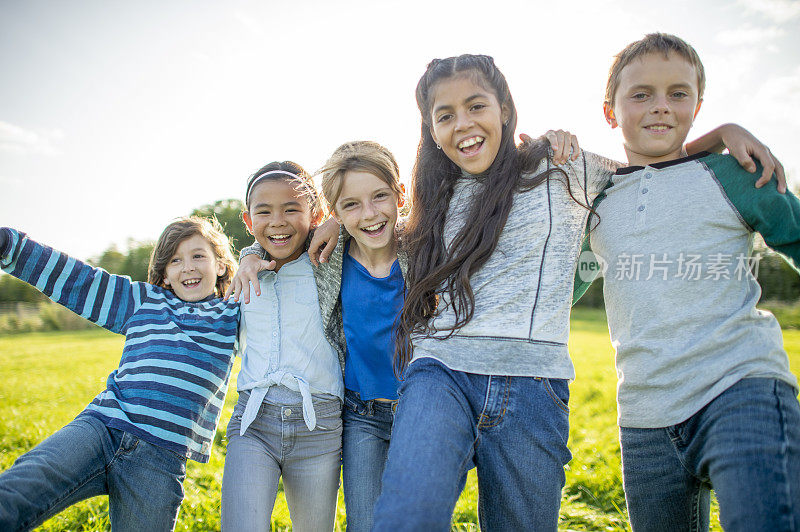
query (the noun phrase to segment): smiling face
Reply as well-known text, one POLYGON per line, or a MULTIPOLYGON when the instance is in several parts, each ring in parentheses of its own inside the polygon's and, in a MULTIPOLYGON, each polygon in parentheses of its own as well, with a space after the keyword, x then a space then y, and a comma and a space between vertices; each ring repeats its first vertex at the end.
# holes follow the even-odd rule
POLYGON ((698 97, 698 75, 694 66, 679 54, 670 51, 666 57, 661 53, 646 54, 634 60, 621 71, 612 109, 609 104, 604 104, 604 112, 607 120, 612 127, 621 127, 624 139, 624 145, 629 164, 643 166, 654 163, 681 158, 683 145, 702 101, 698 97))
POLYGON ((464 73, 441 80, 434 85, 431 109, 431 135, 450 160, 469 174, 479 174, 485 172, 492 164, 499 150, 503 131, 503 125, 509 118, 509 111, 500 105, 493 91, 476 82, 476 74, 464 73))
POLYGON ((348 232, 360 248, 375 250, 385 249, 394 245, 394 231, 398 215, 398 208, 402 205, 402 201, 387 183, 370 172, 350 170, 345 173, 340 194, 335 204, 334 217, 348 232))
POLYGON ((268 179, 260 182, 253 188, 249 197, 249 210, 242 215, 249 231, 276 262, 275 272, 283 265, 296 259, 301 255, 312 224, 312 215, 308 201, 297 188, 293 182, 282 179, 268 179))
POLYGON ((218 261, 208 241, 198 233, 181 241, 174 254, 169 260, 165 268, 163 283, 174 291, 177 297, 185 301, 192 302, 199 301, 214 294, 217 281, 217 277, 225 273, 225 265, 218 261))

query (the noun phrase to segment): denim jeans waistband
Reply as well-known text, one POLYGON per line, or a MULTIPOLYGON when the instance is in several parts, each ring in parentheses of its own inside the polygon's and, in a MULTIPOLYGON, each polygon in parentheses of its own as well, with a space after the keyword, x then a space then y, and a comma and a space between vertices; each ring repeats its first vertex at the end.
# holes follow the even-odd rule
POLYGON ((359 393, 351 390, 345 390, 345 406, 354 411, 369 415, 373 415, 377 412, 381 412, 394 414, 396 412, 398 400, 379 400, 375 399, 367 400, 362 400, 359 393))
MULTIPOLYGON (((264 402, 260 405, 258 415, 276 416, 288 420, 296 419, 303 420, 303 403, 289 404, 276 404, 264 402)), ((342 401, 338 399, 324 400, 320 400, 314 397, 313 402, 314 411, 318 417, 329 417, 337 414, 341 414, 342 406, 342 401)), ((249 391, 240 392, 239 402, 245 405, 249 396, 249 391)))

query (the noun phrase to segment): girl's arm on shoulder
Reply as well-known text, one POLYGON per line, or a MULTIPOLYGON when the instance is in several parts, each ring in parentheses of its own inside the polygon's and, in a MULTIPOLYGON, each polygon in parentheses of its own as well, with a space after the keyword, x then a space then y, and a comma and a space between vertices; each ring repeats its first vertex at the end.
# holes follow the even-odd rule
POLYGON ((685 145, 686 152, 690 155, 704 151, 715 153, 721 153, 723 149, 727 148, 729 152, 739 163, 746 170, 751 173, 755 173, 757 168, 754 158, 763 166, 760 178, 754 183, 757 189, 769 182, 774 172, 778 182, 778 192, 783 193, 787 191, 785 174, 783 166, 770 150, 747 130, 736 124, 729 123, 721 126, 685 145))
MULTIPOLYGON (((622 164, 595 154, 581 150, 576 136, 567 131, 561 130, 548 130, 539 140, 546 140, 550 145, 550 162, 555 165, 561 166, 568 176, 574 197, 583 203, 592 203, 595 198, 606 186, 611 176, 622 164)), ((532 145, 537 141, 525 134, 521 134, 520 138, 523 144, 532 145)))
POLYGON ((251 285, 255 296, 260 296, 260 284, 258 278, 258 273, 267 270, 273 270, 276 264, 274 260, 269 260, 262 258, 265 252, 257 241, 251 246, 244 249, 240 255, 240 262, 239 267, 224 296, 227 300, 232 294, 235 301, 239 301, 240 295, 245 305, 250 302, 251 285), (252 251, 260 248, 261 252, 254 251, 252 251), (247 254, 243 252, 249 250, 247 254))
MULTIPOLYGON (((554 164, 559 165, 566 164, 569 160, 576 161, 580 154, 580 148, 577 136, 573 135, 569 131, 561 130, 549 130, 540 138, 547 141, 550 145, 552 153, 551 159, 554 164)), ((522 144, 531 144, 536 141, 527 134, 521 133, 519 136, 522 144)))
POLYGON ((340 226, 332 216, 324 223, 315 230, 309 247, 308 254, 311 262, 316 266, 327 261, 334 250, 339 240, 340 226))
POLYGON ((6 243, 0 247, 0 266, 2 270, 33 286, 53 300, 92 322, 116 333, 124 333, 126 323, 140 305, 145 283, 133 283, 129 277, 111 274, 100 268, 93 267, 45 245, 36 242, 23 233, 9 228, 0 228, 6 243))
POLYGON ((571 179, 571 186, 577 185, 584 197, 578 197, 576 191, 572 191, 575 197, 590 207, 597 197, 607 186, 612 176, 622 164, 618 162, 588 151, 581 150, 579 159, 569 162, 563 167, 571 179))

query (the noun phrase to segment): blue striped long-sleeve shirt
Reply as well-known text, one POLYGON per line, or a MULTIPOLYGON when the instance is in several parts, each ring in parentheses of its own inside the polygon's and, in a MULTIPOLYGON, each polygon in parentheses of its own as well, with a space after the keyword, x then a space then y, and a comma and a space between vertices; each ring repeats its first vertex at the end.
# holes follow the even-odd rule
POLYGON ((100 418, 107 426, 129 432, 144 440, 199 462, 207 462, 226 393, 233 360, 239 313, 239 303, 213 298, 198 302, 185 302, 166 289, 120 276, 90 266, 30 239, 23 233, 1 227, 8 243, 0 251, 0 265, 4 271, 34 286, 53 300, 106 329, 126 336, 119 367, 108 376, 106 389, 95 397, 82 413, 100 418))

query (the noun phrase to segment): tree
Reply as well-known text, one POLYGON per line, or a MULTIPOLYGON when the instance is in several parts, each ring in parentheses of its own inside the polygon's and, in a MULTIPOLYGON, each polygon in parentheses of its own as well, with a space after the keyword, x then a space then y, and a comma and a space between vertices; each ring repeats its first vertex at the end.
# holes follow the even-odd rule
POLYGON ((33 303, 47 300, 47 297, 32 286, 8 274, 0 274, 0 303, 21 302, 26 302, 33 303))
POLYGON ((120 252, 114 243, 99 256, 88 260, 88 262, 93 265, 102 268, 111 273, 128 276, 135 281, 146 281, 150 256, 155 243, 146 241, 144 242, 138 242, 132 239, 128 239, 127 245, 128 251, 125 253, 120 252))
POLYGON ((230 240, 235 253, 237 256, 241 248, 250 245, 253 241, 253 237, 248 233, 245 225, 241 217, 244 207, 243 202, 237 199, 226 199, 224 200, 219 200, 211 204, 204 205, 192 211, 192 215, 202 216, 208 218, 216 218, 222 226, 223 230, 230 240))

